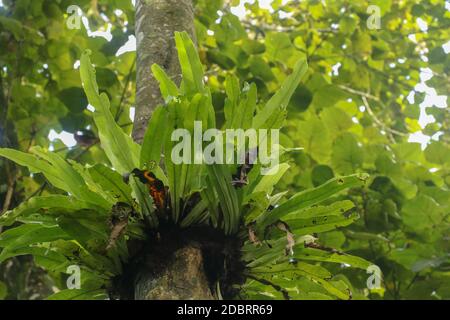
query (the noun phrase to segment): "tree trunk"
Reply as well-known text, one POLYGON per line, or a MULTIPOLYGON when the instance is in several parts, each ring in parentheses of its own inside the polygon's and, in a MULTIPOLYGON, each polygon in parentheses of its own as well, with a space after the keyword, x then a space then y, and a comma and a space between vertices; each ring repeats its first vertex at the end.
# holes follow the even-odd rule
POLYGON ((163 67, 175 83, 179 84, 181 79, 181 73, 174 41, 174 35, 175 31, 186 31, 195 41, 194 16, 194 12, 192 0, 138 0, 136 4, 136 22, 135 29, 137 44, 137 68, 136 91, 136 110, 133 133, 133 138, 138 142, 142 142, 148 122, 155 107, 163 102, 161 98, 159 86, 156 80, 153 76, 150 67, 155 63, 163 67))
POLYGON ((161 249, 166 251, 157 251, 152 253, 148 253, 142 266, 136 282, 135 291, 135 298, 141 300, 157 300, 161 299, 170 300, 201 300, 213 298, 207 277, 205 273, 203 255, 201 247, 193 242, 180 248, 175 249, 162 246, 161 249))
MULTIPOLYGON (((138 0, 136 4, 136 24, 135 29, 137 44, 136 110, 133 133, 134 140, 140 143, 143 139, 148 122, 155 107, 163 102, 160 93, 159 85, 151 73, 151 65, 155 63, 163 67, 171 78, 179 85, 181 78, 181 73, 175 46, 174 31, 185 31, 189 33, 192 39, 195 39, 194 20, 194 12, 192 0, 138 0)), ((134 298, 139 300, 174 299, 213 299, 204 267, 204 259, 201 248, 194 243, 186 243, 179 247, 165 246, 163 242, 158 248, 147 253, 138 269, 138 273, 135 278, 134 298)))

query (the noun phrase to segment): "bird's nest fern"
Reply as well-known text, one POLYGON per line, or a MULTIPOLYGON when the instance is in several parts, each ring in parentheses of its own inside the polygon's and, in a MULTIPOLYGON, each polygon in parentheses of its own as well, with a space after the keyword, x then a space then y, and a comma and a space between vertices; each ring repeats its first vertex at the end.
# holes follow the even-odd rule
MULTIPOLYGON (((243 298, 271 298, 302 299, 351 298, 351 284, 327 271, 320 263, 329 262, 365 269, 370 265, 367 261, 320 245, 315 234, 350 224, 358 218, 350 201, 340 201, 335 195, 344 189, 361 186, 367 177, 362 174, 335 178, 316 188, 306 190, 287 198, 286 192, 272 194, 276 183, 290 169, 287 163, 278 164, 271 175, 261 175, 261 164, 246 162, 239 164, 174 164, 170 154, 175 144, 170 137, 173 130, 183 127, 192 132, 194 121, 202 121, 204 130, 216 127, 216 118, 209 88, 205 84, 202 66, 193 43, 185 33, 177 33, 175 37, 183 76, 181 87, 176 86, 159 66, 152 67, 155 78, 159 81, 165 103, 153 112, 143 143, 139 145, 117 125, 111 112, 107 95, 99 92, 88 51, 81 56, 81 79, 89 102, 96 110, 92 113, 102 147, 110 164, 81 165, 38 147, 33 148, 30 154, 10 149, 0 149, 0 155, 28 168, 34 174, 42 174, 60 193, 34 197, 0 217, 0 224, 9 227, 0 236, 0 262, 17 255, 33 255, 37 264, 45 268, 54 278, 58 286, 64 289, 64 275, 70 265, 80 265, 82 273, 81 289, 61 290, 49 298, 56 299, 105 299, 118 278, 126 274, 137 253, 136 243, 156 244, 159 240, 173 243, 177 239, 194 239, 204 244, 207 269, 217 269, 213 262, 225 253, 228 272, 217 272, 213 279, 218 296, 235 294, 243 298)), ((243 89, 235 77, 226 78, 225 122, 220 129, 279 129, 286 115, 286 105, 307 69, 306 61, 299 61, 278 92, 264 105, 257 105, 255 85, 244 84, 243 89)), ((281 156, 290 151, 279 147, 281 156)))

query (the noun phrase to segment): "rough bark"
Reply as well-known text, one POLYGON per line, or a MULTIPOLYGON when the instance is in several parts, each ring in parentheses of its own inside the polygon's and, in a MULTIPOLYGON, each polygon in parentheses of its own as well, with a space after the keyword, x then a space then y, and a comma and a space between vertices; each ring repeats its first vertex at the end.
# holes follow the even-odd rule
POLYGON ((148 255, 144 264, 145 268, 142 270, 136 283, 135 294, 136 299, 155 300, 163 299, 170 300, 188 300, 213 299, 209 285, 208 280, 205 274, 203 256, 201 249, 196 244, 191 244, 172 251, 167 259, 161 259, 152 255, 148 255))
MULTIPOLYGON (((148 122, 156 106, 162 103, 159 86, 152 74, 150 67, 155 63, 163 67, 175 83, 179 84, 181 79, 181 73, 176 51, 174 39, 174 31, 187 31, 195 41, 194 26, 194 13, 192 0, 138 0, 136 4, 136 24, 135 28, 137 45, 136 110, 133 133, 134 141, 142 142, 148 122)), ((203 265, 204 259, 201 249, 193 243, 187 243, 179 248, 163 248, 157 252, 146 253, 135 280, 134 298, 139 300, 174 299, 213 299, 203 265)))
POLYGON ((179 83, 181 78, 180 71, 174 40, 174 35, 175 31, 185 31, 189 33, 194 40, 195 35, 194 24, 194 13, 192 0, 138 0, 136 3, 136 21, 135 30, 137 42, 137 68, 136 91, 136 109, 133 133, 133 138, 138 142, 142 142, 148 122, 155 107, 162 103, 159 87, 151 72, 151 65, 155 63, 163 67, 176 83, 179 83))

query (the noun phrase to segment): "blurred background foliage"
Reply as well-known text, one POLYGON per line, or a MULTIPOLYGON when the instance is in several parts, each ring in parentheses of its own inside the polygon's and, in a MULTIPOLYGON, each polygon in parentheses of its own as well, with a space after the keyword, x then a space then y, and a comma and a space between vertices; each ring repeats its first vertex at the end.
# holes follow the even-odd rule
MULTIPOLYGON (((345 265, 327 267, 351 280, 352 284, 371 299, 450 299, 450 190, 449 110, 447 106, 447 95, 449 90, 450 4, 442 0, 367 0, 252 1, 196 0, 196 31, 201 58, 206 67, 208 84, 213 88, 214 105, 219 115, 223 109, 225 96, 224 83, 227 75, 234 74, 243 82, 254 82, 258 85, 259 101, 266 101, 279 87, 299 58, 306 57, 310 67, 306 78, 297 89, 288 108, 288 119, 282 137, 284 147, 301 147, 305 149, 290 156, 291 172, 284 179, 280 191, 296 192, 319 185, 335 176, 367 171, 371 176, 369 186, 340 196, 355 202, 362 219, 348 227, 318 235, 320 243, 364 258, 377 264, 383 272, 383 289, 369 292, 366 288, 367 274, 348 269, 345 265), (368 29, 368 5, 378 5, 381 15, 379 29, 368 29)), ((115 117, 124 130, 131 131, 135 88, 134 11, 132 1, 80 0, 2 0, 0 10, 0 145, 25 151, 35 144, 56 151, 67 158, 91 164, 108 162, 99 145, 79 76, 79 58, 85 49, 92 49, 100 90, 108 94, 115 117), (67 7, 77 4, 84 13, 80 30, 67 29, 67 7)), ((0 265, 0 298, 37 299, 47 296, 53 285, 46 274, 27 257, 9 259, 0 265)), ((0 158, 0 211, 12 208, 34 195, 53 193, 41 175, 30 176, 26 170, 0 158)))

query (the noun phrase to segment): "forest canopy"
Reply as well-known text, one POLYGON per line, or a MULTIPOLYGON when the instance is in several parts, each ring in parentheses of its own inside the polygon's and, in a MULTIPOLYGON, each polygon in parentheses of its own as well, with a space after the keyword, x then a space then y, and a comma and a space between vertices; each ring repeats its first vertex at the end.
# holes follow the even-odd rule
MULTIPOLYGON (((450 124, 448 107, 450 32, 450 2, 442 0, 259 0, 207 0, 179 1, 192 7, 192 28, 148 36, 167 53, 173 47, 176 54, 142 68, 141 59, 156 53, 139 44, 137 13, 142 1, 69 0, 0 0, 0 299, 120 299, 185 297, 185 291, 162 295, 147 291, 135 280, 144 256, 152 258, 149 269, 164 264, 192 243, 201 243, 200 262, 191 291, 194 297, 221 299, 450 299, 450 124), (194 134, 194 121, 202 121, 204 130, 262 129, 277 130, 279 162, 276 174, 263 175, 260 164, 248 164, 248 151, 242 164, 175 163, 171 152, 176 144, 170 137, 172 130, 183 128, 194 134), (141 137, 135 132, 143 118, 140 93, 142 86, 153 106, 141 137), (158 84, 148 89, 138 65, 158 84), (81 273, 81 283, 73 282, 73 271, 81 273)), ((176 18, 178 13, 151 0, 155 8, 176 18)), ((259 131, 255 151, 275 138, 261 138, 259 131)), ((176 263, 167 272, 180 273, 176 263)))

